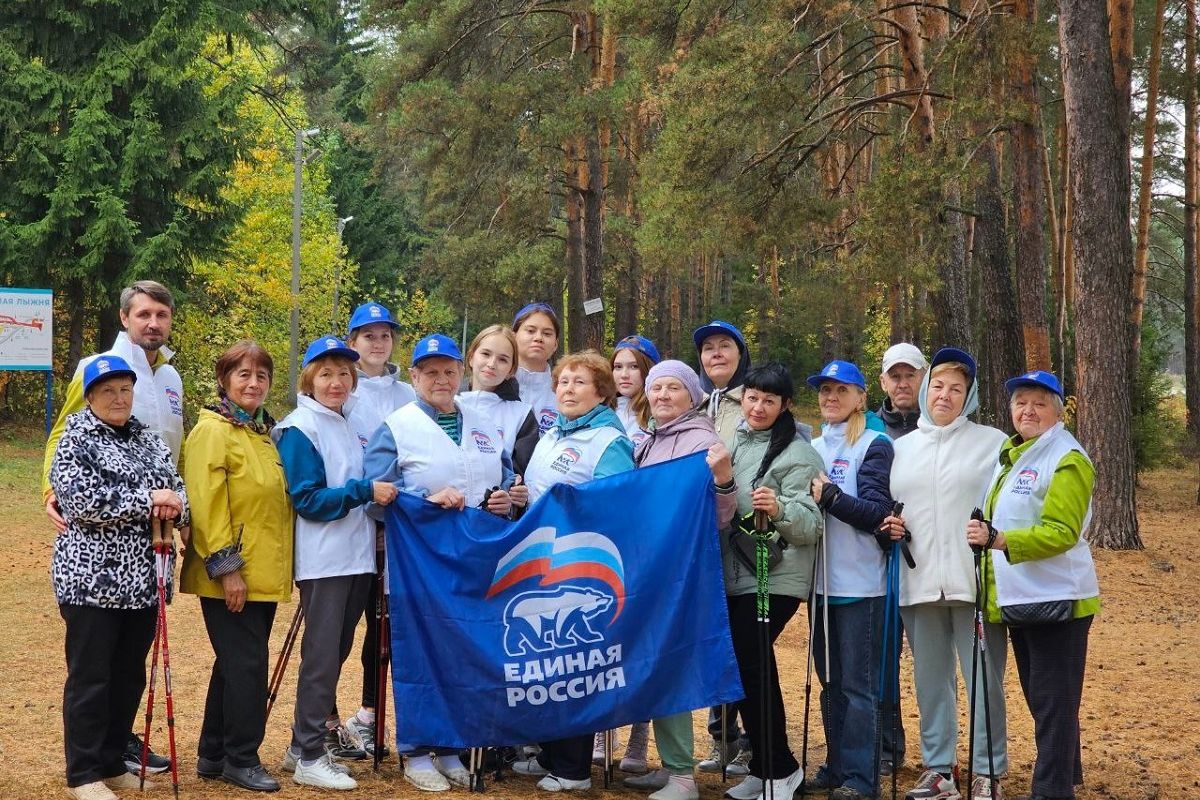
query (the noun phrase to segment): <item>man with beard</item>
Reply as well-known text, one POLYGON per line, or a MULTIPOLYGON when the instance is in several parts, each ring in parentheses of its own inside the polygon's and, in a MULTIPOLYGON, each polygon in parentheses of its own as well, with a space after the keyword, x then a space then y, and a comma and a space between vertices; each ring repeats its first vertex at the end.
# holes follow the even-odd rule
MULTIPOLYGON (((82 359, 68 388, 64 403, 45 448, 42 490, 47 514, 59 534, 67 529, 49 482, 49 472, 59 440, 65 430, 67 418, 84 408, 83 375, 85 366, 102 355, 115 355, 125 360, 136 371, 132 415, 162 438, 168 446, 177 466, 183 437, 183 392, 181 379, 175 368, 168 363, 174 353, 165 345, 171 331, 174 303, 170 290, 158 282, 143 279, 122 290, 120 301, 120 321, 124 329, 107 352, 82 359)), ((143 744, 136 734, 131 733, 124 754, 125 765, 132 774, 140 773, 143 744)), ((151 752, 147 758, 146 773, 162 773, 171 766, 168 759, 151 752)))

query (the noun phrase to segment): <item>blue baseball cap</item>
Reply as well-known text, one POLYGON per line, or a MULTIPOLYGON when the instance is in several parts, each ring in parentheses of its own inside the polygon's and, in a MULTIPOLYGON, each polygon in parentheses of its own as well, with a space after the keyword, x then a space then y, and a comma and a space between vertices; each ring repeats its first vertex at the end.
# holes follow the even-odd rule
POLYGON ((962 349, 950 347, 943 347, 935 353, 930 363, 930 368, 935 367, 940 364, 950 362, 955 362, 960 363, 967 367, 970 380, 974 382, 977 372, 977 365, 973 357, 968 353, 962 349))
POLYGON ((527 304, 516 313, 513 320, 512 327, 516 331, 522 319, 534 313, 540 312, 545 314, 551 318, 557 335, 561 335, 561 328, 558 316, 553 307, 544 302, 538 301, 527 304))
POLYGON ((806 382, 811 388, 818 389, 823 382, 835 382, 853 385, 865 391, 866 387, 865 380, 859 368, 851 362, 839 360, 834 360, 825 365, 821 372, 807 378, 806 382))
POLYGON ((400 324, 393 320, 389 309, 378 303, 370 302, 358 306, 354 311, 350 319, 348 329, 349 336, 358 328, 375 323, 386 323, 394 329, 399 328, 400 324))
POLYGON ((1012 378, 1005 382, 1005 389, 1011 396, 1018 388, 1029 387, 1036 387, 1045 389, 1059 396, 1059 398, 1065 401, 1065 397, 1060 380, 1052 373, 1041 370, 1034 370, 1012 378))
POLYGON ((118 356, 102 354, 91 361, 85 367, 83 373, 83 393, 86 395, 94 385, 108 379, 124 375, 130 376, 136 383, 137 375, 127 361, 118 356))
POLYGON ((359 354, 337 337, 330 335, 315 340, 307 347, 302 363, 302 368, 307 366, 315 359, 327 356, 337 356, 346 358, 352 361, 359 361, 359 354))
POLYGON ((439 333, 435 333, 422 338, 415 346, 410 364, 415 367, 420 361, 432 357, 447 357, 463 362, 463 357, 456 343, 449 337, 439 333))
POLYGON ((715 320, 694 330, 692 335, 694 344, 698 351, 702 348, 703 342, 708 338, 715 335, 726 335, 734 339, 740 351, 745 352, 746 347, 744 337, 740 330, 731 323, 720 320, 715 320))
POLYGON ((661 359, 658 351, 652 340, 640 335, 635 334, 624 337, 618 342, 613 350, 628 349, 634 350, 643 354, 654 364, 659 363, 661 359))

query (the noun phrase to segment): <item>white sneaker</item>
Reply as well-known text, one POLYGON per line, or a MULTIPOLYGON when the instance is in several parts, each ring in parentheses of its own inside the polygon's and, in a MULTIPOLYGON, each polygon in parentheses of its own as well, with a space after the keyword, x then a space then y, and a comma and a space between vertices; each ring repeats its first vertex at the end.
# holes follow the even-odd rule
POLYGON ((944 777, 935 770, 926 770, 920 777, 916 785, 905 794, 905 800, 961 800, 961 796, 953 780, 944 777))
POLYGON ((978 776, 973 778, 971 790, 970 800, 1004 800, 1004 796, 1000 781, 986 776, 978 776))
POLYGON ((793 795, 803 783, 803 770, 799 767, 790 775, 781 779, 772 779, 764 784, 760 797, 764 800, 792 800, 793 795))
POLYGON ((448 791, 451 787, 446 777, 432 764, 417 767, 413 765, 412 760, 406 758, 403 771, 403 776, 405 780, 421 791, 429 791, 433 792, 448 791))
POLYGON ((549 771, 539 763, 536 757, 526 759, 517 761, 512 764, 512 770, 518 774, 536 777, 540 777, 549 775, 549 771))
MULTIPOLYGON (((604 732, 601 731, 594 734, 594 738, 592 756, 592 761, 594 765, 603 766, 605 754, 604 739, 604 732)), ((611 730, 612 746, 615 760, 617 752, 621 745, 617 730, 611 730)))
MULTIPOLYGON (((298 752, 289 747, 285 752, 281 767, 282 771, 289 772, 294 772, 299 758, 298 752)), ((331 759, 331 765, 333 769, 340 772, 345 775, 349 775, 350 771, 348 767, 338 762, 331 759)))
POLYGON ((582 780, 572 780, 558 777, 548 774, 537 783, 537 788, 546 791, 553 792, 576 791, 587 791, 591 789, 592 785, 591 779, 587 778, 582 780))
POLYGON ((107 787, 103 781, 95 781, 90 783, 85 784, 75 787, 70 787, 66 790, 68 795, 76 800, 117 800, 117 795, 107 787))
POLYGON ((335 769, 330 756, 327 754, 306 765, 302 759, 297 761, 293 775, 293 781, 297 784, 337 790, 352 790, 357 788, 357 782, 347 774, 335 769))
POLYGON ((724 796, 733 800, 756 800, 762 795, 763 785, 762 779, 748 774, 742 781, 725 792, 724 796))
POLYGON ((671 775, 666 786, 649 796, 649 800, 699 800, 699 792, 694 777, 690 775, 671 775))
POLYGON ((656 770, 650 771, 642 775, 638 775, 625 778, 623 781, 624 787, 641 790, 656 790, 663 789, 669 782, 670 774, 667 769, 661 768, 656 770))
POLYGON ((647 761, 649 734, 649 722, 640 722, 632 725, 628 742, 624 754, 619 763, 619 769, 625 773, 640 774, 647 772, 649 768, 647 761))
POLYGON ((471 780, 470 772, 461 762, 458 756, 451 756, 441 757, 434 755, 431 759, 436 769, 449 783, 462 788, 470 788, 471 780))
MULTIPOLYGON (((142 786, 140 776, 125 772, 120 775, 102 781, 109 790, 138 789, 142 786)), ((147 777, 144 786, 148 789, 153 787, 156 784, 147 777)))
POLYGON ((726 774, 735 776, 742 775, 749 775, 750 770, 749 765, 753 755, 751 749, 743 749, 738 751, 737 755, 730 761, 726 764, 726 774))

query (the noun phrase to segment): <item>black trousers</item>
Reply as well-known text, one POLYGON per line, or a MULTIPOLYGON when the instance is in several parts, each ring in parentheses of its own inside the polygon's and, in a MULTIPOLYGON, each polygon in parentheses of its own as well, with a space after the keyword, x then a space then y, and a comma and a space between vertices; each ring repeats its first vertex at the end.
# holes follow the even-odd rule
POLYGON ((1074 798, 1074 786, 1083 783, 1080 741, 1079 714, 1085 669, 1088 638, 1092 617, 1088 616, 1067 622, 1009 629, 1013 652, 1022 689, 1034 722, 1037 752, 1031 790, 1033 794, 1056 798, 1074 798))
POLYGON ((145 663, 156 631, 157 607, 136 610, 110 609, 78 605, 60 605, 59 610, 66 624, 65 647, 67 674, 63 698, 64 743, 67 785, 73 787, 118 776, 126 771, 122 755, 128 740, 146 684, 145 663))
POLYGON ((579 736, 539 743, 542 752, 537 757, 539 763, 556 777, 572 780, 583 780, 590 777, 592 763, 591 759, 594 737, 591 733, 579 736))
POLYGON ((770 594, 769 623, 770 648, 763 652, 755 594, 727 596, 732 641, 745 696, 737 705, 753 750, 749 774, 764 779, 780 779, 791 775, 799 766, 788 744, 785 713, 773 645, 801 604, 799 598, 770 594), (764 669, 770 669, 765 688, 770 717, 769 728, 763 716, 764 669), (768 748, 770 752, 770 767, 767 762, 768 748))
MULTIPOLYGON (((379 580, 372 578, 365 608, 366 628, 362 644, 361 661, 363 672, 361 704, 364 708, 375 709, 377 704, 377 689, 378 675, 376 670, 379 645, 379 625, 376 616, 376 608, 379 592, 379 580)), ((385 659, 381 668, 386 676, 389 663, 385 659)), ((385 595, 383 602, 388 602, 385 595)))
POLYGON ((277 606, 275 602, 246 602, 240 613, 229 612, 223 599, 200 597, 200 603, 205 625, 215 656, 211 672, 197 754, 202 758, 224 761, 233 767, 250 767, 260 764, 258 752, 265 733, 269 659, 269 638, 277 606))

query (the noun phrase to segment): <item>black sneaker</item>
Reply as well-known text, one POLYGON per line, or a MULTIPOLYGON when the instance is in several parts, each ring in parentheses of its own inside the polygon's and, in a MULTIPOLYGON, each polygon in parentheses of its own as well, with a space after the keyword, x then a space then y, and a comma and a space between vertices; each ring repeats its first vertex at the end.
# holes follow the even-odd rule
POLYGON ((343 725, 339 725, 335 728, 327 729, 324 741, 325 749, 333 758, 345 760, 362 760, 366 758, 367 754, 357 734, 343 725))
MULTIPOLYGON (((143 742, 137 734, 131 733, 123 754, 123 760, 129 773, 140 775, 142 764, 143 742)), ((147 758, 146 774, 160 774, 170 769, 171 763, 169 759, 150 751, 147 758)))

